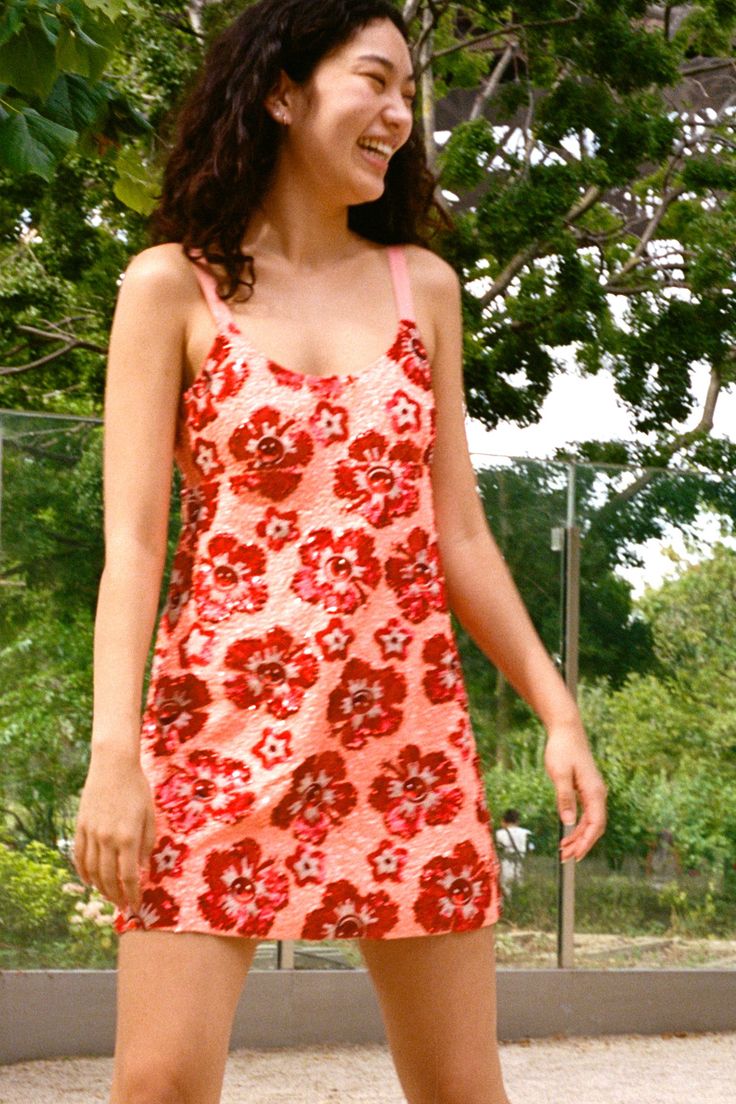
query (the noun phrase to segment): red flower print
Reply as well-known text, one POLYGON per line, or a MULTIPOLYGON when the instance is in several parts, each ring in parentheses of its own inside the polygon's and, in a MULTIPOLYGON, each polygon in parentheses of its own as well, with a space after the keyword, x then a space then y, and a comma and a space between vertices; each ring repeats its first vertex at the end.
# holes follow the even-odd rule
POLYGON ((326 446, 342 440, 346 440, 348 436, 348 413, 346 407, 334 406, 322 399, 317 404, 314 411, 309 420, 310 427, 316 439, 322 444, 326 446))
POLYGON ((305 374, 294 372, 280 365, 276 362, 270 360, 266 360, 266 365, 268 370, 271 374, 278 385, 289 389, 295 392, 300 391, 306 388, 309 377, 305 374))
POLYGON ((176 553, 173 560, 166 603, 163 614, 170 632, 174 629, 177 624, 182 611, 189 600, 191 591, 192 557, 188 552, 180 548, 176 553))
POLYGON ((328 623, 325 629, 315 633, 315 638, 321 649, 325 660, 332 661, 346 658, 348 647, 355 637, 354 631, 346 627, 340 617, 332 617, 328 623))
POLYGON ((387 839, 383 839, 375 850, 368 854, 368 860, 371 866, 374 880, 379 881, 387 880, 401 882, 402 878, 402 872, 407 860, 408 852, 406 848, 402 847, 387 839))
POLYGON ((477 800, 475 806, 476 816, 479 823, 484 824, 491 825, 491 817, 485 796, 483 793, 477 800))
POLYGON ((282 500, 297 487, 303 475, 303 470, 312 458, 313 450, 312 440, 306 431, 299 428, 300 420, 296 418, 285 418, 284 414, 274 407, 262 406, 233 432, 228 442, 231 453, 244 467, 243 473, 230 478, 230 485, 234 491, 255 491, 274 501, 282 500))
POLYGON ((301 935, 303 939, 326 939, 368 937, 381 938, 397 924, 398 907, 384 890, 362 896, 351 882, 343 878, 327 885, 322 897, 322 907, 311 911, 306 917, 301 935))
POLYGON ((194 737, 201 729, 207 718, 206 707, 212 702, 205 682, 187 671, 183 675, 159 677, 155 686, 154 699, 149 709, 142 730, 143 737, 153 740, 153 753, 158 756, 171 754, 177 747, 194 737))
POLYGON ((171 835, 165 835, 158 842, 151 855, 150 862, 150 876, 153 883, 158 883, 165 877, 180 877, 183 872, 182 862, 189 853, 190 849, 186 843, 175 840, 171 835))
POLYGON ((255 528, 258 536, 264 539, 270 550, 279 551, 289 542, 293 541, 299 537, 300 533, 297 521, 297 511, 281 512, 274 507, 269 506, 255 528))
POLYGON ((406 658, 408 645, 413 638, 413 633, 409 630, 396 618, 391 618, 387 623, 375 631, 374 638, 380 647, 382 658, 386 660, 397 659, 402 660, 406 658))
POLYGON ((192 457, 193 462, 205 482, 211 482, 214 476, 223 472, 224 468, 219 458, 215 443, 199 436, 194 442, 192 457))
POLYGON ((410 320, 402 320, 402 325, 396 341, 389 351, 388 356, 400 365, 407 377, 411 382, 425 390, 429 390, 431 386, 431 374, 426 350, 415 325, 410 320))
POLYGON ((224 333, 218 331, 205 364, 199 371, 193 383, 184 396, 184 404, 187 421, 194 431, 200 431, 208 424, 216 419, 218 415, 217 407, 221 400, 237 392, 250 374, 247 365, 241 358, 233 356, 232 343, 224 333))
POLYGON ((206 552, 201 554, 194 573, 193 586, 196 604, 200 616, 209 621, 220 621, 237 611, 252 613, 262 608, 268 598, 268 590, 265 582, 266 560, 264 550, 256 544, 242 544, 235 537, 225 534, 218 534, 209 539, 206 552))
POLYGON ((251 709, 264 704, 273 716, 281 719, 299 710, 305 690, 317 680, 319 672, 317 658, 304 646, 296 644, 291 633, 277 625, 263 636, 237 640, 229 646, 225 658, 225 666, 240 673, 224 682, 226 695, 242 709, 251 709))
POLYGON ((469 720, 463 715, 460 720, 459 725, 449 736, 450 742, 460 750, 463 759, 467 759, 477 752, 476 746, 472 729, 469 720))
POLYGON ((361 529, 348 530, 336 537, 327 527, 311 531, 298 549, 304 567, 297 571, 291 583, 292 588, 304 601, 320 605, 327 610, 352 613, 367 600, 369 588, 375 588, 380 581, 380 564, 374 554, 375 544, 371 534, 361 529))
POLYGON ((177 764, 157 788, 157 804, 163 809, 173 830, 185 834, 196 830, 206 823, 217 821, 223 824, 234 824, 244 817, 255 799, 255 794, 244 787, 251 775, 247 765, 239 760, 221 757, 209 749, 198 749, 188 754, 183 764, 177 764))
POLYGON ((434 452, 434 448, 436 441, 436 409, 434 405, 430 409, 430 439, 425 449, 423 456, 423 462, 427 467, 431 467, 434 452))
POLYGON ((408 395, 405 391, 400 389, 394 393, 390 400, 386 404, 386 408, 390 415, 393 427, 397 433, 417 433, 421 427, 421 408, 419 403, 408 395))
POLYGON ((438 855, 425 864, 420 875, 420 892, 413 906, 415 918, 427 932, 434 933, 468 930, 482 926, 491 897, 491 880, 489 872, 480 859, 471 841, 465 840, 456 845, 450 857, 438 855))
POLYGON ((387 770, 374 778, 368 798, 370 804, 382 813, 387 830, 393 834, 407 839, 416 835, 424 825, 448 824, 456 815, 463 803, 462 791, 456 786, 457 769, 441 750, 422 755, 417 745, 409 744, 400 749, 396 761, 386 760, 382 764, 387 770))
POLYGON ((341 823, 357 803, 357 791, 350 782, 344 781, 346 773, 344 760, 338 752, 328 751, 307 757, 292 773, 292 783, 290 788, 272 812, 271 823, 282 829, 292 829, 295 838, 308 843, 319 844, 324 840, 331 826, 341 823))
POLYGON ((478 821, 482 824, 492 824, 487 798, 481 758, 474 743, 473 750, 473 766, 475 772, 478 795, 475 808, 478 821))
POLYGON ((262 849, 255 839, 245 838, 226 850, 215 850, 209 853, 204 865, 203 877, 209 889, 198 897, 199 910, 213 928, 228 931, 233 929, 245 936, 265 936, 272 926, 277 912, 288 904, 288 876, 277 868, 273 857, 261 862, 262 849))
POLYGON ((182 487, 180 495, 182 530, 181 528, 181 540, 190 545, 195 542, 199 535, 205 532, 210 528, 216 512, 219 483, 205 483, 189 487, 182 487))
POLYGON ((430 701, 436 704, 455 700, 463 702, 467 699, 459 656, 453 643, 440 633, 435 635, 425 642, 422 653, 422 659, 433 667, 423 676, 423 684, 426 694, 430 701))
POLYGON ((210 662, 215 635, 215 631, 195 623, 188 633, 181 641, 179 645, 179 657, 181 666, 185 668, 193 664, 205 666, 210 662))
POLYGON ((394 555, 388 557, 385 567, 386 582, 396 593, 399 607, 409 621, 416 623, 422 621, 434 610, 444 611, 448 609, 437 541, 431 541, 428 533, 420 527, 414 527, 404 541, 398 541, 393 544, 394 555))
POLYGON ((395 707, 406 697, 406 680, 404 676, 390 667, 384 670, 374 668, 358 657, 349 659, 343 669, 339 684, 329 695, 328 716, 334 734, 339 736, 343 745, 351 749, 363 747, 369 738, 385 736, 396 731, 401 722, 402 712, 395 707))
POLYGON ((216 419, 217 413, 213 399, 208 387, 212 373, 228 354, 229 346, 223 335, 218 331, 205 363, 198 372, 192 384, 183 392, 183 403, 186 423, 194 431, 200 431, 208 424, 216 419))
POLYGON ((139 911, 135 912, 129 907, 116 917, 114 924, 115 930, 119 933, 131 930, 153 929, 158 927, 169 928, 175 924, 180 910, 178 902, 161 886, 144 889, 142 896, 142 901, 139 911))
POLYGON ((303 885, 311 882, 321 884, 324 880, 326 865, 324 852, 310 846, 300 844, 294 852, 286 858, 285 864, 292 872, 298 885, 303 885))
POLYGON ((419 498, 417 483, 421 473, 419 448, 408 441, 399 441, 390 446, 386 438, 374 430, 368 430, 356 438, 348 448, 350 459, 337 462, 334 490, 337 497, 349 500, 347 509, 358 512, 377 528, 390 524, 395 518, 409 515, 417 510, 419 498))
POLYGON ((267 726, 263 731, 261 738, 252 748, 253 753, 259 758, 266 769, 271 769, 277 765, 285 762, 292 756, 291 743, 292 734, 288 731, 278 732, 274 728, 267 726))

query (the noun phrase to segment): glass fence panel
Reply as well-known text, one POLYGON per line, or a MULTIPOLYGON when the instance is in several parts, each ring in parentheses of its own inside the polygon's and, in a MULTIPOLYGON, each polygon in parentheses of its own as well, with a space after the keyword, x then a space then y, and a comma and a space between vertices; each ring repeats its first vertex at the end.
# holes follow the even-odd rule
MULTIPOLYGON (((496 953, 499 966, 553 967, 557 964, 558 828, 554 787, 542 768, 546 734, 537 719, 459 624, 457 631, 471 707, 471 717, 485 779, 496 847, 501 866, 503 913, 496 930, 496 953)), ((561 530, 567 511, 567 470, 566 465, 472 453, 472 458, 487 520, 502 551, 536 627, 549 651, 560 664, 563 655, 561 530)))
POLYGON ((576 870, 575 963, 599 967, 736 967, 736 717, 733 706, 736 683, 736 543, 732 540, 736 481, 692 472, 648 471, 576 466, 576 516, 581 533, 581 674, 579 696, 591 744, 609 789, 609 821, 605 835, 576 870))
MULTIPOLYGON (((580 530, 579 696, 594 755, 609 788, 609 821, 605 835, 575 870, 575 965, 602 968, 639 966, 736 966, 736 686, 734 482, 688 473, 660 473, 476 455, 472 455, 486 516, 545 644, 561 666, 570 644, 565 635, 564 527, 571 520, 580 530)), ((103 554, 101 483, 102 427, 96 420, 0 412, 0 884, 0 968, 115 967, 117 947, 109 902, 80 884, 69 855, 91 736, 93 625, 103 554)), ((503 914, 497 928, 497 960, 502 966, 553 967, 557 964, 559 828, 554 788, 543 767, 545 731, 452 614, 502 875, 503 914)), ((258 948, 256 968, 350 969, 363 965, 353 940, 275 942, 265 939, 258 948)), ((165 603, 180 526, 178 476, 174 473, 168 552, 158 614, 165 603)), ((147 693, 154 641, 143 678, 147 693)))

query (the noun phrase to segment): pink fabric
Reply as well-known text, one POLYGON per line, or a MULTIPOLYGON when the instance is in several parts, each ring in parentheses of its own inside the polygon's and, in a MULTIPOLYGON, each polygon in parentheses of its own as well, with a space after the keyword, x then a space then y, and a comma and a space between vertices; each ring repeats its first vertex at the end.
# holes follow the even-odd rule
POLYGON ((415 322, 403 247, 386 249, 400 317, 392 346, 358 374, 317 377, 279 366, 254 349, 214 290, 213 276, 201 265, 194 266, 219 328, 205 364, 180 401, 175 457, 182 474, 182 529, 159 627, 141 732, 141 761, 155 797, 157 841, 143 880, 141 913, 115 911, 115 931, 144 928, 288 939, 393 938, 471 929, 494 923, 502 912, 499 867, 438 550, 430 474, 436 421, 429 362, 415 322))

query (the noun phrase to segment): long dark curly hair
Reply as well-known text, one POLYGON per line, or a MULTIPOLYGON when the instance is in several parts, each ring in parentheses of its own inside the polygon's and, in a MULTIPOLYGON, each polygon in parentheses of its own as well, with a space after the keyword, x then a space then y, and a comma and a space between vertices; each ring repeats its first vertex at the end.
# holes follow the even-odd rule
MULTIPOLYGON (((251 296, 255 279, 254 258, 240 250, 250 218, 267 191, 275 166, 282 130, 263 105, 276 84, 282 68, 294 82, 304 84, 326 53, 350 40, 357 31, 375 19, 389 18, 408 42, 409 32, 398 9, 388 0, 260 0, 240 13, 211 43, 202 66, 177 115, 174 141, 164 166, 161 196, 148 221, 150 242, 180 241, 186 256, 222 265, 228 275, 222 299, 232 297, 240 285, 248 289, 245 298, 251 296), (241 278, 247 264, 249 279, 241 278)), ((427 246, 437 233, 452 229, 452 221, 435 198, 436 179, 428 168, 422 136, 415 123, 408 141, 393 155, 386 172, 384 192, 379 199, 348 208, 348 226, 356 233, 379 244, 412 243, 427 246)))

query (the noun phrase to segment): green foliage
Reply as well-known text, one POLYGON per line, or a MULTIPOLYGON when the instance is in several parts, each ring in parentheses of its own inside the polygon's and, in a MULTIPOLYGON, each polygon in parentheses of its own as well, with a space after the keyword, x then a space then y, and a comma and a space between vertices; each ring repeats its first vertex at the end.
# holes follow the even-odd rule
POLYGON ((0 843, 0 881, 3 891, 0 895, 0 935, 3 941, 32 939, 43 933, 60 935, 66 931, 71 904, 62 891, 62 886, 68 879, 69 871, 59 853, 37 841, 31 841, 22 852, 0 843))
MULTIPOLYGON (((125 107, 128 131, 134 133, 146 125, 144 117, 133 113, 110 85, 101 78, 119 39, 121 4, 116 0, 70 0, 64 5, 55 0, 8 0, 0 25, 0 165, 19 173, 34 173, 50 181, 55 167, 74 144, 91 136, 113 138, 107 126, 113 105, 125 107)), ((120 117, 114 126, 117 133, 122 132, 120 117)))
POLYGON ((497 147, 490 125, 484 117, 461 123, 453 130, 438 159, 438 165, 443 171, 443 181, 448 188, 472 188, 481 183, 486 176, 489 162, 497 147))
MULTIPOLYGON (((600 864, 587 857, 582 863, 576 865, 575 908, 575 929, 582 933, 616 932, 619 936, 678 935, 696 938, 730 937, 736 925, 736 901, 719 890, 715 881, 687 876, 657 889, 642 877, 600 871, 600 864)), ((524 883, 515 885, 504 894, 502 924, 509 924, 516 928, 551 932, 555 928, 558 904, 557 878, 549 860, 533 856, 527 861, 524 883)))

